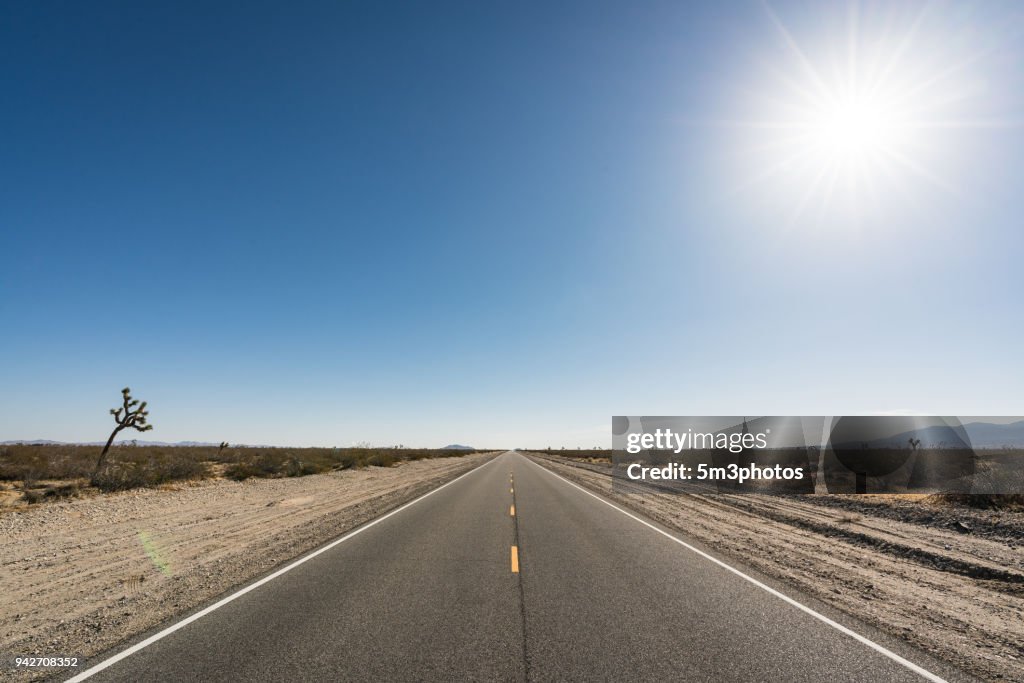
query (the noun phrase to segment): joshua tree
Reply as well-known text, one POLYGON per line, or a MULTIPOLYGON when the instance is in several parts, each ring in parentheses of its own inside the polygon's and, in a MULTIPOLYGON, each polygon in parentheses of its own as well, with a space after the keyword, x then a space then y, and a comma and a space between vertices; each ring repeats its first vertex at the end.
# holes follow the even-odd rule
POLYGON ((225 441, 222 441, 219 445, 218 453, 222 452, 222 451, 228 447, 229 447, 229 443, 225 441))
POLYGON ((920 439, 908 438, 908 442, 912 450, 916 451, 919 446, 920 448, 921 441, 920 439))
POLYGON ((151 430, 153 426, 147 423, 148 414, 147 403, 132 399, 129 388, 125 387, 122 391, 123 404, 121 408, 111 409, 110 413, 114 418, 117 424, 107 441, 98 459, 93 476, 98 475, 104 463, 107 454, 117 434, 127 428, 132 428, 140 432, 151 430))

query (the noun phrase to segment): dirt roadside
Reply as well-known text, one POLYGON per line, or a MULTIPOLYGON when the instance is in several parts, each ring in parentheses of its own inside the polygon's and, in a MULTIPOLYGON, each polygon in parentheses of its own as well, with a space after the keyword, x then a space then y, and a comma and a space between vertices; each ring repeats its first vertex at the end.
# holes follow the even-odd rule
POLYGON ((677 530, 722 555, 735 557, 754 569, 778 578, 804 592, 988 681, 1024 681, 1024 513, 959 509, 955 511, 899 501, 857 500, 852 496, 765 496, 753 494, 712 494, 630 493, 611 485, 610 467, 589 463, 570 463, 558 457, 530 454, 542 465, 569 479, 677 530))
MULTIPOLYGON (((255 577, 485 462, 494 454, 476 454, 459 457, 418 460, 387 468, 371 468, 285 479, 209 480, 168 490, 141 490, 37 506, 28 510, 0 515, 0 654, 92 656, 255 577)), ((48 674, 0 670, 0 680, 27 680, 48 674)))

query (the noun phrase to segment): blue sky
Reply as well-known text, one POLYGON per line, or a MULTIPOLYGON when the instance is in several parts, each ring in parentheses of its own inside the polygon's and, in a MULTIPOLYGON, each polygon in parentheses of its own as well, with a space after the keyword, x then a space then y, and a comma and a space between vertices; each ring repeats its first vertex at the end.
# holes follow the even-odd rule
POLYGON ((898 410, 945 414, 1024 414, 1022 222, 1022 11, 1007 3, 874 3, 514 3, 68 3, 9 3, 0 10, 0 317, 0 439, 102 440, 122 386, 151 403, 152 439, 308 445, 469 443, 478 446, 610 445, 610 415, 852 414, 898 410), (829 50, 848 39, 854 24, 862 73, 872 52, 892 56, 899 92, 917 92, 913 127, 900 119, 900 160, 883 162, 842 142, 843 170, 872 179, 874 195, 824 191, 822 160, 772 131, 803 125, 800 79, 832 81, 829 50))

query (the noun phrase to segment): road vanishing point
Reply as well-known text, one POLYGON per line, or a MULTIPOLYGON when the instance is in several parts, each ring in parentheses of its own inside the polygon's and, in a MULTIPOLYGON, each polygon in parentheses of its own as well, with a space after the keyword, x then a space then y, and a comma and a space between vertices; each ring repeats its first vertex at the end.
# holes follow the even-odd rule
POLYGON ((919 651, 729 559, 720 558, 674 531, 574 484, 521 453, 510 451, 202 608, 166 624, 88 662, 90 666, 69 681, 667 681, 956 681, 972 679, 919 651))

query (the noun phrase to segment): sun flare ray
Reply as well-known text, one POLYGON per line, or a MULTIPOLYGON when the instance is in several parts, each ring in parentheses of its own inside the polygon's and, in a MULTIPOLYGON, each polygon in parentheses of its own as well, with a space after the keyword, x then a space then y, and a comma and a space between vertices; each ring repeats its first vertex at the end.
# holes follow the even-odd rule
POLYGON ((975 110, 973 105, 986 92, 983 63, 997 48, 964 39, 964 31, 931 2, 902 15, 879 6, 850 1, 844 15, 823 19, 824 28, 815 33, 813 24, 790 26, 768 3, 762 3, 779 53, 775 59, 759 55, 755 85, 741 89, 747 98, 736 106, 754 114, 717 123, 732 132, 730 148, 736 151, 733 190, 744 193, 760 190, 768 203, 781 209, 788 196, 790 222, 801 222, 810 217, 817 221, 861 223, 865 218, 896 206, 912 207, 911 194, 939 193, 962 201, 956 179, 963 171, 961 132, 979 128, 1018 127, 1021 123, 975 110))

